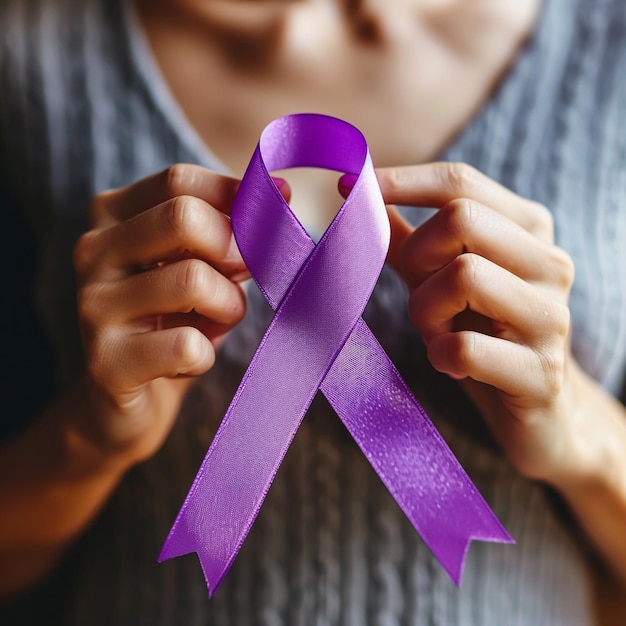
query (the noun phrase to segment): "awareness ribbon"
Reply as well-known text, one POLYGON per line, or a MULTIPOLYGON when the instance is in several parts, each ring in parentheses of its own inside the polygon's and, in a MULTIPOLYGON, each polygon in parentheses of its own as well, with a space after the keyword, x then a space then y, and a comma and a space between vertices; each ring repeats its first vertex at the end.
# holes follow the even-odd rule
POLYGON ((467 550, 472 539, 508 543, 513 541, 470 480, 361 317, 385 260, 390 238, 390 226, 365 139, 357 129, 342 120, 315 114, 298 114, 279 118, 265 128, 240 186, 232 211, 232 226, 240 251, 253 277, 275 313, 216 434, 159 556, 160 561, 193 552, 198 554, 211 597, 235 558, 257 515, 280 464, 317 390, 321 390, 410 521, 455 583, 459 583, 467 550), (297 219, 270 178, 269 171, 303 166, 323 168, 358 175, 355 185, 317 246, 297 219))

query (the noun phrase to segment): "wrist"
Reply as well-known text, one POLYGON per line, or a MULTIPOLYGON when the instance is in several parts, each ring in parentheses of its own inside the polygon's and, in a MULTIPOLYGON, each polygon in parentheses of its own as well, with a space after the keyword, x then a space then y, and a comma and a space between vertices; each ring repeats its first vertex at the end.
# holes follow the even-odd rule
POLYGON ((569 386, 570 390, 566 418, 569 424, 569 445, 565 446, 564 460, 559 471, 555 472, 544 480, 569 500, 578 494, 608 491, 626 493, 626 412, 621 404, 585 373, 576 363, 572 362, 570 366, 569 386))
POLYGON ((124 472, 150 458, 161 448, 177 416, 185 394, 193 382, 192 376, 172 379, 162 379, 151 388, 143 387, 134 392, 116 398, 99 387, 86 373, 77 384, 74 390, 75 395, 67 411, 67 426, 68 442, 79 447, 98 465, 124 472))
POLYGON ((61 402, 59 432, 60 446, 63 451, 63 457, 67 462, 67 472, 76 479, 99 474, 120 478, 137 463, 123 447, 105 443, 97 426, 98 420, 96 415, 98 403, 94 401, 92 385, 84 375, 66 395, 61 402))

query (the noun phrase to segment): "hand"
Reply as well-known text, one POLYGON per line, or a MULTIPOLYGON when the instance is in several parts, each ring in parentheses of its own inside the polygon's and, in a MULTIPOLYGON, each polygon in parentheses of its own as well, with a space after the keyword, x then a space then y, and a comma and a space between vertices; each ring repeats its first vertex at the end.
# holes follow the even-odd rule
POLYGON ((392 238, 389 260, 409 285, 409 315, 423 337, 431 364, 438 370, 460 380, 487 423, 509 461, 524 475, 556 484, 588 468, 595 459, 585 459, 584 429, 578 421, 575 380, 580 373, 570 354, 568 296, 573 279, 573 263, 567 254, 554 244, 552 218, 547 208, 518 196, 468 166, 454 163, 439 163, 377 171, 385 200, 390 203, 440 208, 436 214, 417 229, 411 228, 391 206, 392 238))
POLYGON ((248 274, 235 242, 228 214, 238 186, 237 180, 219 175, 194 165, 176 165, 128 187, 102 193, 92 201, 89 213, 91 229, 81 237, 75 248, 74 260, 78 283, 78 308, 87 366, 84 390, 90 411, 78 428, 100 450, 132 464, 151 456, 160 446, 172 426, 185 393, 193 379, 213 367, 217 341, 245 314, 245 296, 238 283, 248 274))

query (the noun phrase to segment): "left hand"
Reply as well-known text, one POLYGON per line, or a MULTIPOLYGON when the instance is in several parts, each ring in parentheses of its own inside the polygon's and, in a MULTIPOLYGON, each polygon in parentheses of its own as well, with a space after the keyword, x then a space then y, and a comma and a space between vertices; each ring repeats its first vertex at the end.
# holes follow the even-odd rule
POLYGON ((509 461, 525 476, 556 484, 586 469, 584 429, 578 424, 575 393, 579 371, 570 353, 568 298, 574 275, 573 263, 565 251, 554 244, 552 216, 546 207, 518 196, 467 165, 456 163, 438 163, 381 170, 377 172, 386 203, 439 208, 438 213, 414 230, 391 206, 392 241, 388 260, 406 282, 410 291, 408 307, 410 317, 423 336, 430 362, 438 370, 463 381, 464 388, 478 408, 509 461))

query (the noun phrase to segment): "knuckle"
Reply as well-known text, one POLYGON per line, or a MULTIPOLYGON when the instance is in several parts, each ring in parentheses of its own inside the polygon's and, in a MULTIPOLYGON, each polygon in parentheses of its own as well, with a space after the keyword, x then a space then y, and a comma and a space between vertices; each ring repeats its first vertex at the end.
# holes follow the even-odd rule
POLYGON ((211 303, 212 315, 216 321, 228 324, 238 323, 245 316, 246 310, 245 296, 240 288, 230 283, 223 277, 204 262, 197 259, 190 259, 181 263, 179 283, 179 288, 183 295, 182 300, 185 304, 183 313, 199 309, 201 303, 206 304, 211 303))
POLYGON ((433 348, 433 342, 428 343, 428 355, 435 368, 444 364, 451 366, 458 371, 467 372, 473 370, 472 366, 480 357, 479 351, 480 347, 475 337, 474 333, 461 331, 448 334, 444 342, 435 342, 436 348, 433 348))
POLYGON ((446 221, 446 227, 448 231, 458 239, 466 240, 470 232, 475 230, 479 217, 479 213, 478 208, 475 202, 468 198, 459 198, 452 201, 442 208, 440 212, 446 221))
POLYGON ((75 243, 72 256, 73 264, 76 274, 80 277, 89 271, 93 266, 99 254, 99 248, 98 243, 99 235, 99 231, 91 230, 82 234, 75 243))
POLYGON ((184 369, 190 368, 203 360, 206 354, 205 337, 197 329, 190 327, 183 327, 178 329, 178 331, 175 336, 172 348, 174 358, 180 365, 184 369))
POLYGON ((552 212, 544 205, 538 202, 533 201, 529 201, 532 213, 532 217, 529 230, 534 234, 544 240, 552 242, 554 237, 554 218, 552 212))
POLYGON ((471 253, 464 253, 456 257, 450 264, 452 275, 452 283, 457 288, 464 288, 469 289, 478 284, 481 263, 478 255, 471 253))
POLYGON ((190 259, 181 263, 181 275, 179 284, 190 303, 196 302, 200 298, 206 298, 210 299, 215 297, 216 288, 216 282, 209 271, 207 265, 202 261, 198 259, 190 259))
POLYGON ((180 195, 176 197, 169 203, 166 215, 168 226, 172 233, 178 238, 183 240, 187 240, 194 236, 195 233, 200 231, 202 218, 203 218, 201 205, 199 200, 191 196, 180 195))
POLYGON ((457 365, 462 371, 467 371, 471 369, 472 364, 481 358, 479 352, 480 346, 474 333, 466 332, 454 333, 454 339, 456 343, 455 350, 457 365))
POLYGON ((404 168, 400 167, 395 167, 384 170, 384 180, 382 181, 385 191, 391 195, 393 195, 401 191, 407 187, 407 176, 404 168))
POLYGON ((114 339, 107 333, 101 332, 94 335, 89 344, 87 352, 86 365, 87 372, 91 379, 103 388, 107 388, 113 386, 115 381, 115 372, 117 368, 112 365, 112 356, 114 339))
POLYGON ((547 308, 544 314, 547 319, 549 328, 552 335, 561 339, 569 335, 571 316, 569 308, 565 304, 558 302, 552 302, 551 306, 547 308))
POLYGON ((444 184, 457 196, 471 196, 484 185, 484 176, 474 167, 463 162, 445 162, 440 164, 441 169, 440 174, 444 184))
POLYGON ((194 170, 186 164, 181 163, 177 163, 170 166, 163 171, 161 175, 161 180, 164 192, 166 196, 172 198, 184 194, 189 188, 193 181, 194 174, 194 170))
POLYGON ((553 399, 558 395, 562 387, 565 365, 565 356, 564 351, 555 348, 538 351, 538 356, 543 377, 543 388, 546 399, 553 399))
POLYGON ((110 217, 110 206, 112 199, 119 190, 113 189, 108 189, 97 194, 91 199, 87 206, 87 212, 88 224, 93 227, 97 226, 108 217, 110 217))
POLYGON ((563 249, 557 246, 552 246, 549 261, 552 275, 555 279, 559 287, 568 292, 573 284, 575 273, 575 268, 574 263, 570 255, 563 249))

